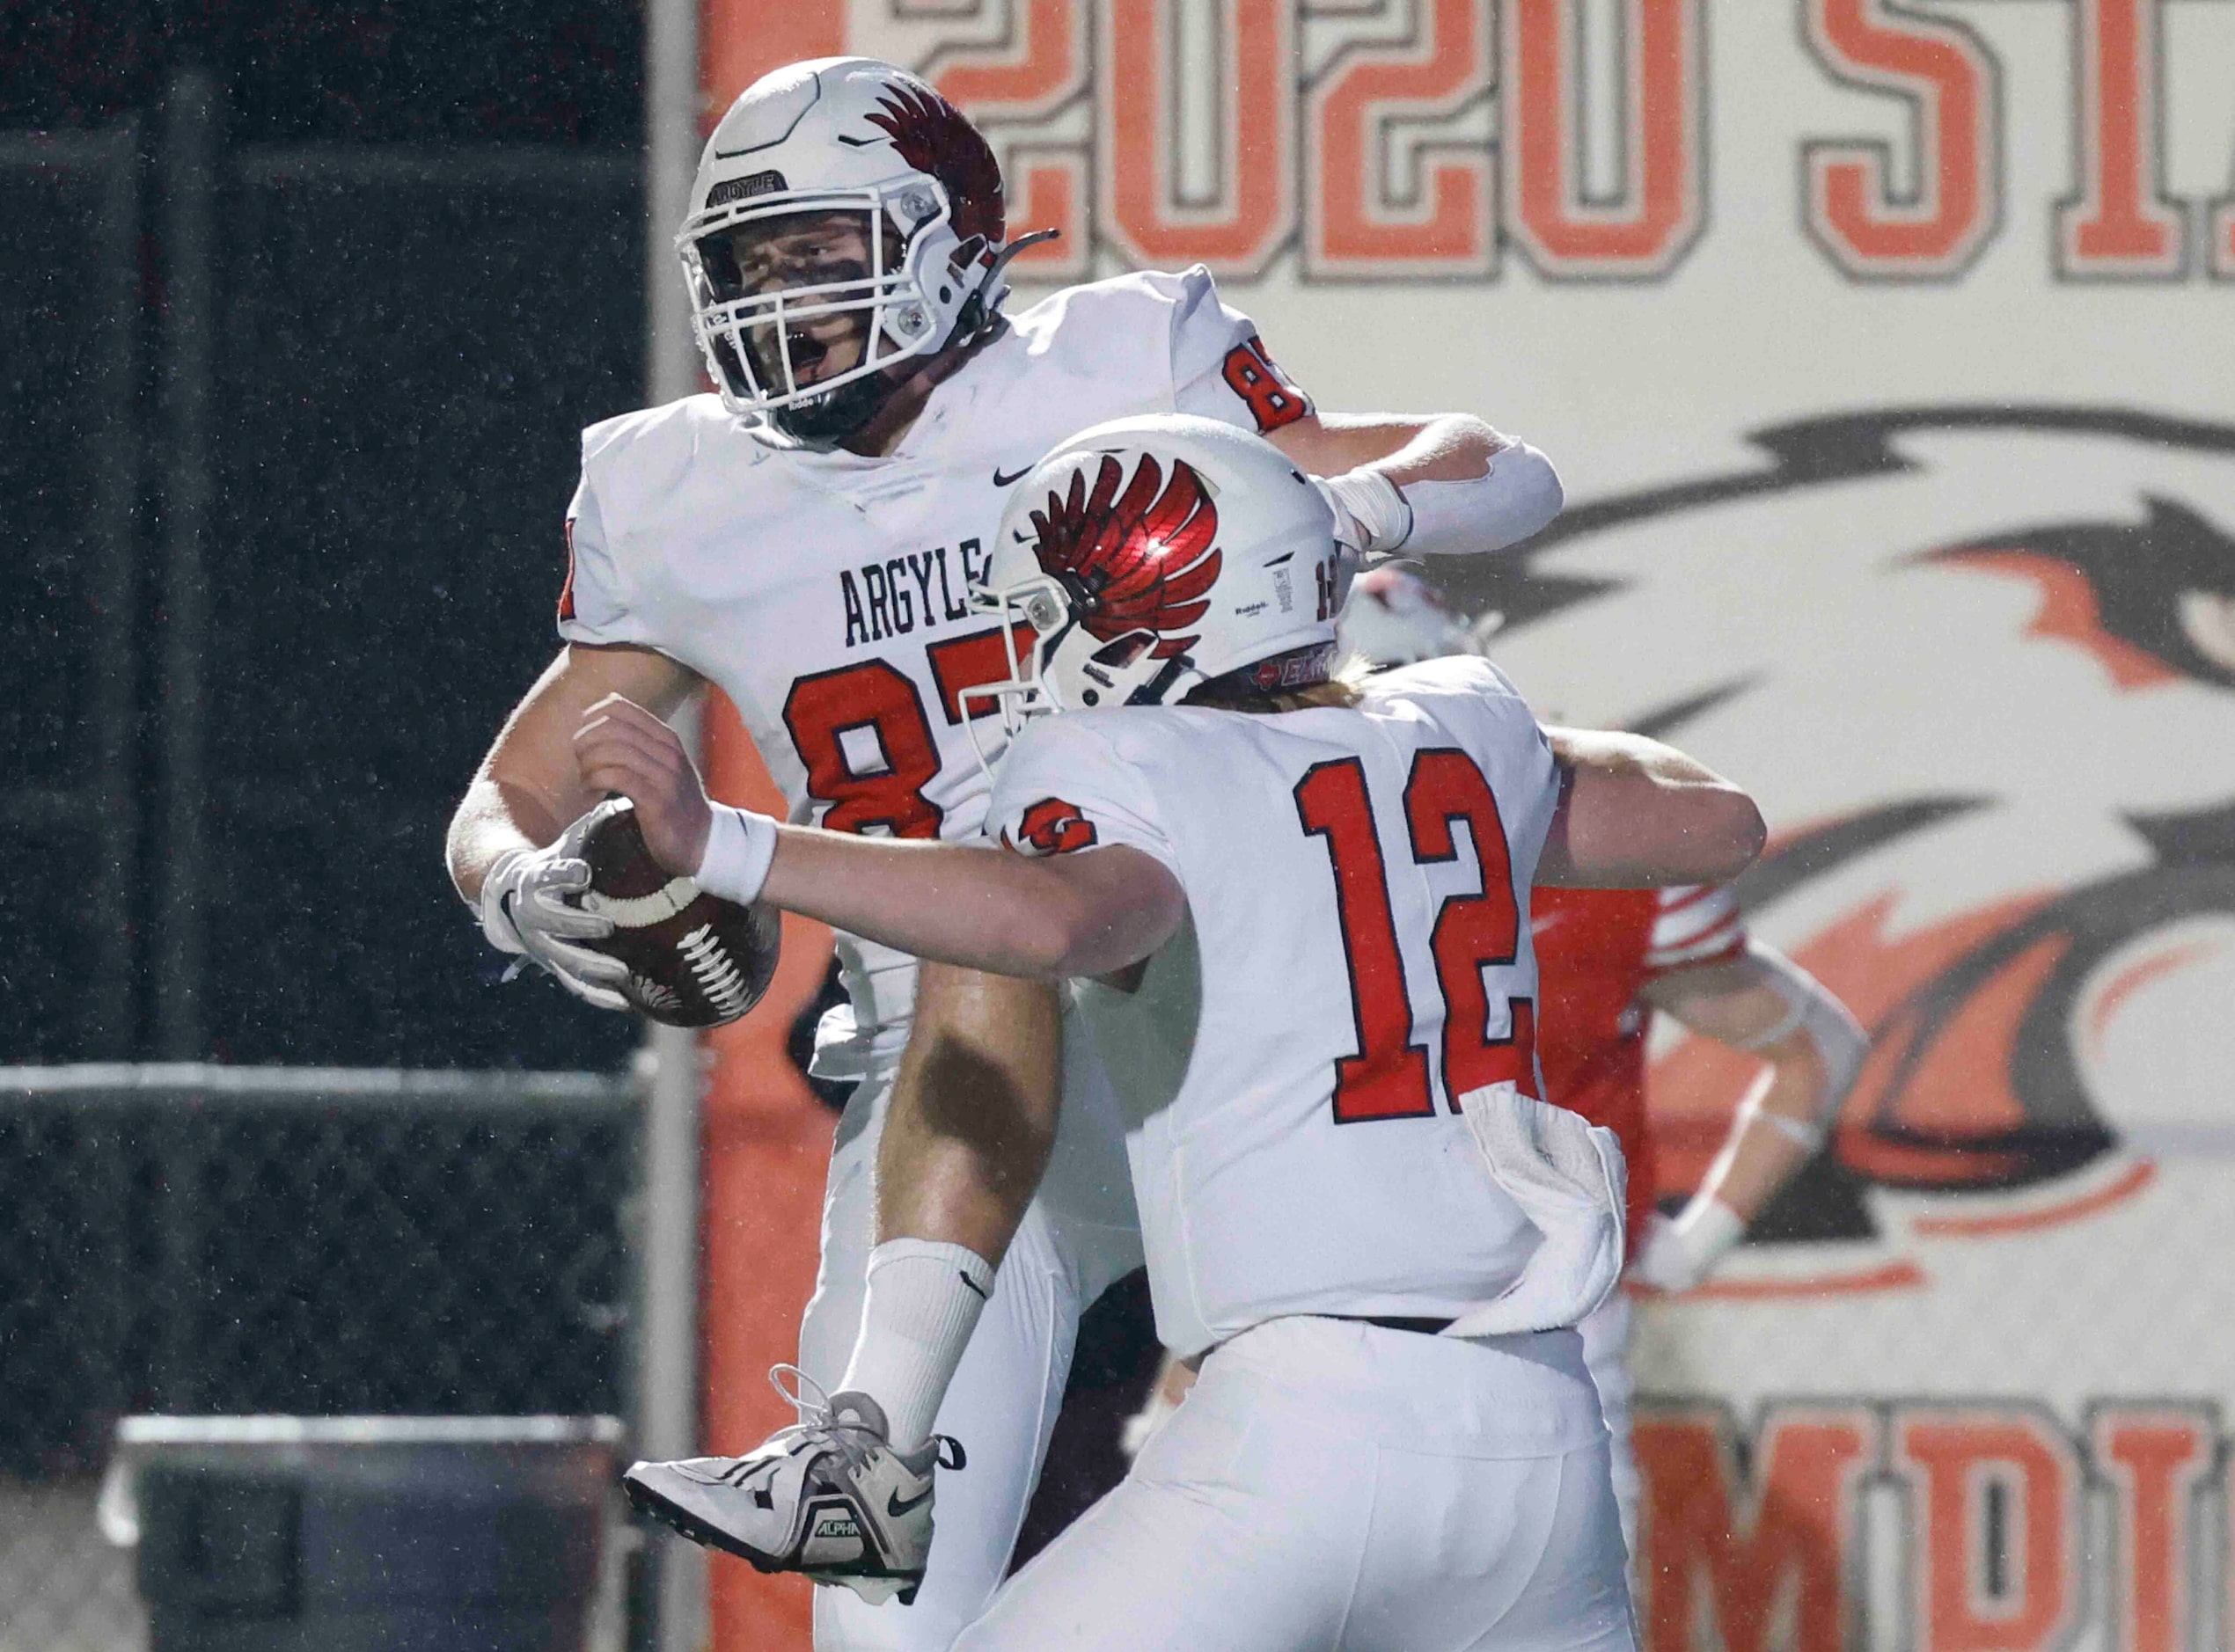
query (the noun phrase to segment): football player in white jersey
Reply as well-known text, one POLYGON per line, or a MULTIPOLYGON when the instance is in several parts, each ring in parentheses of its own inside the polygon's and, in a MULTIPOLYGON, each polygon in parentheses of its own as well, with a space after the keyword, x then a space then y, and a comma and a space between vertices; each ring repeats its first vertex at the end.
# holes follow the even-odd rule
MULTIPOLYGON (((1704 1283, 1771 1201, 1814 1156, 1867 1051, 1867 1035, 1838 999, 1784 954, 1750 936, 1731 889, 1667 888, 1654 892, 1567 890, 1536 903, 1532 925, 1541 977, 1540 1060, 1551 1099, 1616 1133, 1630 1168, 1630 1282, 1653 1290, 1684 1291, 1704 1283), (1758 1056, 1765 1069, 1736 1102, 1728 1131, 1698 1188, 1674 1220, 1659 1213, 1653 1144, 1646 1127, 1646 1034, 1655 1010, 1699 1035, 1758 1056)), ((1460 654, 1484 654, 1502 617, 1467 620, 1449 611, 1417 567, 1400 562, 1378 567, 1355 581, 1337 629, 1345 647, 1385 668, 1460 654)), ((1641 1484, 1632 1450, 1630 1303, 1619 1291, 1579 1327, 1613 1437, 1615 1485, 1634 1553, 1641 1484)), ((1169 1373, 1159 1396, 1175 1398, 1183 1385, 1169 1373)))
MULTIPOLYGON (((1727 879, 1760 850, 1762 821, 1747 796, 1669 749, 1633 737, 1545 732, 1486 661, 1447 660, 1355 683, 1330 680, 1341 554, 1330 508, 1283 454, 1228 425, 1166 416, 1119 420, 1063 442, 1028 476, 992 550, 986 593, 1022 657, 991 696, 1022 729, 998 764, 988 825, 1008 847, 867 843, 707 804, 683 745, 650 713, 617 698, 590 710, 576 739, 586 782, 633 797, 655 856, 716 894, 802 910, 918 954, 1022 976, 1066 979, 1119 1095, 1161 1338, 1205 1367, 1197 1391, 1114 1492, 1019 1575, 957 1646, 973 1648, 1630 1648, 1635 1642, 1604 1424, 1574 1325, 1611 1290, 1622 1261, 1622 1159, 1610 1134, 1538 1099, 1528 907, 1532 882, 1634 884, 1727 879)), ((877 1424, 919 1370, 884 1360, 895 1387, 829 1396, 826 1420, 663 1492, 684 1523, 811 1568, 928 1540, 934 1463, 890 1450, 877 1424)), ((934 1217, 908 1237, 965 1259, 971 1223, 934 1217)), ((1021 1189, 984 1166, 982 1202, 1019 1203, 1021 1189)))
MULTIPOLYGON (((965 695, 1008 669, 1003 628, 970 608, 1006 497, 1038 456, 1085 425, 1125 413, 1183 410, 1265 433, 1324 493, 1354 551, 1478 552, 1527 536, 1558 509, 1559 486, 1544 458, 1470 417, 1323 417, 1272 363, 1248 319, 1221 303, 1206 272, 1132 274, 1062 290, 1015 318, 1003 315, 1006 228, 997 164, 982 138, 934 90, 887 63, 831 58, 776 70, 742 94, 707 142, 678 246, 693 297, 694 325, 717 391, 607 421, 586 431, 558 623, 566 646, 507 722, 458 811, 448 844, 451 874, 496 947, 525 954, 590 1003, 619 1009, 619 965, 578 944, 604 925, 573 903, 588 869, 559 845, 563 829, 600 799, 578 774, 570 742, 584 708, 614 692, 664 714, 710 681, 733 701, 797 821, 900 839, 975 837, 987 808, 965 695)), ((937 1650, 983 1605, 1004 1572, 1066 1378, 1078 1312, 1139 1258, 1111 1098, 1081 1039, 1066 1043, 1062 1141, 997 1279, 982 1269, 970 1287, 992 1297, 977 1328, 945 1320, 940 1336, 971 1349, 935 1422, 971 1455, 941 1510, 946 1540, 912 1611, 868 1611, 835 1590, 817 1590, 817 1646, 937 1650)), ((876 1245, 878 1212, 905 1224, 912 1200, 939 1194, 890 1174, 873 1183, 883 1120, 895 1093, 928 1086, 923 1113, 947 1117, 946 1088, 1053 1085, 1059 1007, 1048 986, 932 969, 861 938, 839 940, 851 1005, 822 1027, 816 1071, 857 1078, 830 1171, 818 1286, 801 1333, 801 1365, 824 1388, 839 1387, 868 1325, 911 1312, 933 1259, 876 1245)), ((886 1419, 896 1444, 927 1439, 934 1417, 908 1408, 886 1419)), ((890 1591, 892 1580, 855 1579, 864 1595, 890 1591)))

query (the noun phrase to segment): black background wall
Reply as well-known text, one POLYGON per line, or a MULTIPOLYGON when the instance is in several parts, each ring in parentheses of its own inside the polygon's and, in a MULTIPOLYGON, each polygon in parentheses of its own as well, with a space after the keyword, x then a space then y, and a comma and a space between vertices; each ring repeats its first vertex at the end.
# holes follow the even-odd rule
POLYGON ((642 115, 642 11, 628 0, 8 0, 0 5, 0 128, 88 128, 151 108, 181 65, 203 65, 222 83, 235 134, 242 142, 529 143, 627 150, 641 143, 642 115))
POLYGON ((642 377, 641 21, 637 6, 587 0, 319 0, 319 4, 89 4, 0 5, 0 1063, 187 1056, 247 1063, 561 1067, 616 1065, 636 1043, 634 1024, 582 1008, 539 978, 505 984, 442 873, 443 824, 498 720, 556 647, 551 624, 580 426, 638 405, 642 377), (180 524, 190 523, 201 596, 180 587, 180 524), (189 74, 212 93, 198 120, 189 74))

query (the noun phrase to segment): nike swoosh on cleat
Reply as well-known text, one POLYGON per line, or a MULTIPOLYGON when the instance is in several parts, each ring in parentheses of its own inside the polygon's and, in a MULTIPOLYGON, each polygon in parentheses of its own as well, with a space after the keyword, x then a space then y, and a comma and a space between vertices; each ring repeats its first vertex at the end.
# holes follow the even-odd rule
POLYGON ((1006 487, 1011 486, 1029 473, 1031 467, 1028 465, 1006 475, 997 464, 993 471, 993 483, 998 487, 1006 487))
POLYGON ((886 1511, 890 1517, 898 1517, 904 1516, 930 1499, 933 1495, 933 1488, 927 1484, 926 1490, 912 1498, 903 1500, 897 1490, 890 1494, 886 1511))

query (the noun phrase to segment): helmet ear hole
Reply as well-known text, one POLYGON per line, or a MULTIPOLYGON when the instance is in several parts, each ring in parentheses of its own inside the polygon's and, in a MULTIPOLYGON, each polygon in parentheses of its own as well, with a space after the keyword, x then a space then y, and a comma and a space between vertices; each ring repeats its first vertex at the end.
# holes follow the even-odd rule
POLYGON ((1091 657, 1094 662, 1107 668, 1122 669, 1134 664, 1154 643, 1154 635, 1147 632, 1135 632, 1121 637, 1106 645, 1091 657))

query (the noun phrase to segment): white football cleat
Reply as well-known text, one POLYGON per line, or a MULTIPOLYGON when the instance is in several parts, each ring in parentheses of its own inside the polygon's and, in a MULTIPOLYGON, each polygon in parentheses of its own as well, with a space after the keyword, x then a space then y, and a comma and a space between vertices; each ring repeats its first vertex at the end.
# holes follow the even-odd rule
POLYGON ((635 1463, 622 1480, 632 1504, 694 1541, 741 1556, 763 1572, 798 1572, 821 1583, 844 1585, 874 1604, 896 1597, 910 1604, 922 1579, 933 1531, 934 1477, 937 1467, 960 1469, 965 1461, 959 1443, 938 1435, 905 1455, 891 1448, 883 1409, 868 1395, 851 1392, 827 1396, 797 1368, 780 1364, 771 1372, 771 1382, 798 1410, 801 1419, 743 1457, 635 1463), (788 1373, 799 1385, 795 1393, 780 1379, 788 1373))

